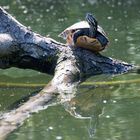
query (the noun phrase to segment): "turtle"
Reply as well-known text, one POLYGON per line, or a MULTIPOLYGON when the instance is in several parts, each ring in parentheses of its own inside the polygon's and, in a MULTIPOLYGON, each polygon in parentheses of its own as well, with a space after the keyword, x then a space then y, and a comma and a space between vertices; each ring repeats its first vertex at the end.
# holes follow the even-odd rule
POLYGON ((64 30, 63 32, 59 34, 59 37, 61 37, 66 40, 66 41, 69 46, 80 47, 89 50, 93 52, 99 52, 105 49, 108 45, 109 41, 107 36, 105 32, 101 26, 99 26, 97 21, 93 15, 89 13, 87 13, 84 21, 81 21, 74 24, 64 30))

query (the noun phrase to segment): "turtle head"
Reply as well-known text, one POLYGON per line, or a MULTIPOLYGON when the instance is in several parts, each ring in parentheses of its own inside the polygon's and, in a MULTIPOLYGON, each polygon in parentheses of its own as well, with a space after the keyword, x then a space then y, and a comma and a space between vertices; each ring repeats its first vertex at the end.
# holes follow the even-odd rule
POLYGON ((95 36, 96 35, 98 23, 94 16, 90 13, 87 13, 85 19, 88 23, 90 26, 90 32, 91 36, 95 36))

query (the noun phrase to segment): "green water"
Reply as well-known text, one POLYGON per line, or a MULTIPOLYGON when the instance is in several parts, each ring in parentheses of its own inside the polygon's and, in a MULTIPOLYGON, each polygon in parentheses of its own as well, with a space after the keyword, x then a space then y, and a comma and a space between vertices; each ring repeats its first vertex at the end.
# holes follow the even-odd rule
MULTIPOLYGON (((91 119, 79 119, 72 116, 65 109, 64 105, 53 106, 34 115, 27 120, 25 122, 22 126, 11 134, 8 138, 8 140, 57 140, 61 139, 66 140, 88 140, 92 139, 97 140, 140 140, 140 108, 139 110, 140 102, 140 83, 133 83, 131 84, 123 84, 112 86, 108 86, 97 88, 91 86, 81 87, 79 88, 77 96, 74 100, 75 102, 76 112, 80 114, 84 117, 91 117, 91 119)), ((138 0, 78 0, 4 0, 0 0, 0 5, 5 7, 4 8, 19 20, 23 24, 30 27, 35 31, 43 35, 49 35, 53 38, 59 41, 64 41, 57 37, 57 36, 61 31, 71 24, 80 20, 83 20, 86 12, 94 13, 98 20, 108 34, 110 41, 110 47, 102 54, 109 56, 137 65, 140 65, 140 23, 140 1, 138 0)), ((0 70, 0 82, 27 83, 46 83, 53 77, 34 71, 11 68, 7 70, 0 70)), ((25 96, 30 94, 39 90, 40 89, 12 88, 0 88, 0 110, 1 112, 5 111, 17 101, 25 96)), ((123 80, 136 79, 140 78, 140 75, 134 73, 132 74, 126 74, 113 77, 109 76, 100 76, 92 77, 87 80, 91 82, 98 81, 123 80)))

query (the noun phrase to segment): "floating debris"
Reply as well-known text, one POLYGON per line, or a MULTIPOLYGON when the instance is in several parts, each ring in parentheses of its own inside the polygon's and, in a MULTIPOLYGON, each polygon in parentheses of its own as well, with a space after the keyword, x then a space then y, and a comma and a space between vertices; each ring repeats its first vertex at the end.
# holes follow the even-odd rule
POLYGON ((54 129, 51 125, 49 128, 49 130, 53 130, 54 129))
POLYGON ((114 100, 111 102, 115 103, 118 101, 114 100))
POLYGON ((106 104, 107 102, 107 100, 103 100, 103 103, 106 104))
POLYGON ((58 140, 62 140, 62 136, 56 136, 56 139, 58 140))
POLYGON ((110 118, 110 116, 108 115, 106 115, 106 118, 110 118))
POLYGON ((110 16, 108 16, 107 19, 111 20, 113 18, 110 16))

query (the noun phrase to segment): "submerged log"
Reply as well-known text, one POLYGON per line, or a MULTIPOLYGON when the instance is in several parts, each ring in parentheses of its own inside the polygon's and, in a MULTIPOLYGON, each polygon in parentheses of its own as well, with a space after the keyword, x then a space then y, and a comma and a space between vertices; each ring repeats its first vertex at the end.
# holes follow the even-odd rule
POLYGON ((1 116, 0 125, 0 139, 4 138, 11 132, 21 125, 25 119, 29 117, 31 113, 38 111, 40 107, 52 100, 58 93, 61 100, 68 97, 68 100, 75 96, 76 91, 78 84, 82 82, 86 79, 93 75, 106 74, 120 74, 125 73, 135 68, 130 64, 104 56, 100 54, 95 54, 89 51, 80 48, 76 48, 62 44, 52 39, 53 38, 44 37, 34 32, 29 28, 24 26, 16 20, 4 10, 0 7, 0 68, 4 69, 12 67, 16 67, 26 69, 33 69, 45 73, 49 74, 54 75, 53 79, 50 82, 45 88, 40 91, 41 92, 28 100, 28 101, 18 108, 9 112, 10 113, 5 113, 1 116), (66 93, 68 96, 64 96, 66 93))

